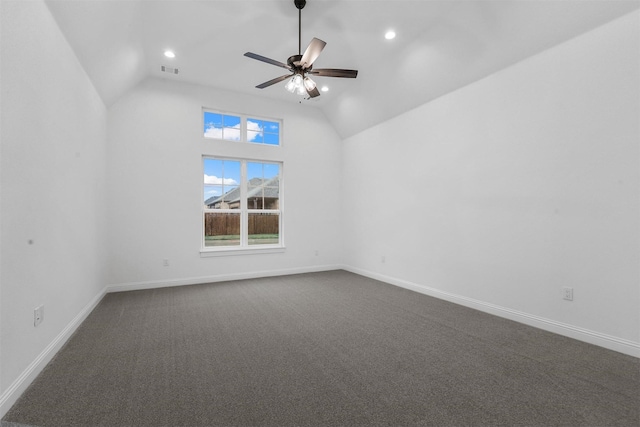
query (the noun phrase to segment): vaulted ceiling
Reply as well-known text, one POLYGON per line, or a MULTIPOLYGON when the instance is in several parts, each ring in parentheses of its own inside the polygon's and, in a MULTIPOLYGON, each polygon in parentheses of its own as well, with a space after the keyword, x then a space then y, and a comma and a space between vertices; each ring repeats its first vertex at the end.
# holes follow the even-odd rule
POLYGON ((283 62, 290 56, 298 53, 298 10, 291 0, 45 0, 49 8, 106 105, 110 106, 143 80, 151 76, 214 87, 297 103, 322 109, 342 137, 346 137, 470 83, 632 11, 640 7, 638 0, 310 0, 302 12, 302 51, 314 36, 328 43, 314 64, 315 68, 347 68, 360 70, 357 79, 316 77, 319 86, 328 85, 329 91, 310 101, 286 92, 283 82, 265 89, 255 89, 256 85, 286 73, 283 69, 242 56, 249 51, 283 62), (161 72, 161 65, 179 69, 178 75, 161 72), (388 29, 394 29, 398 37, 387 41, 383 36, 388 29), (162 53, 167 49, 173 50, 177 57, 168 60, 162 53))

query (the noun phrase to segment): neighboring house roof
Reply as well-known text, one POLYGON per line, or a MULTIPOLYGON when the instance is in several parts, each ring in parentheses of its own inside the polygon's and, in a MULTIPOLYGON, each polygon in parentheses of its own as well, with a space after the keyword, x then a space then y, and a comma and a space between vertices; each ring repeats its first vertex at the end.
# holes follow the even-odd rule
MULTIPOLYGON (((275 177, 267 180, 260 178, 252 178, 248 183, 248 191, 247 196, 248 198, 256 196, 264 188, 264 198, 279 198, 279 177, 275 177)), ((205 205, 210 206, 214 205, 223 201, 227 203, 236 202, 240 200, 240 188, 239 186, 220 196, 210 198, 205 201, 205 205)))

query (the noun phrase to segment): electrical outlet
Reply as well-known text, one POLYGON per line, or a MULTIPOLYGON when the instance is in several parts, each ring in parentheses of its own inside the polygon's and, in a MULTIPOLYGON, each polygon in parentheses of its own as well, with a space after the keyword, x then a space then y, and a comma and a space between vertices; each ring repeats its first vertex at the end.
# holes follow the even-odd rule
POLYGON ((34 309, 34 327, 36 327, 40 324, 41 324, 44 319, 44 307, 45 306, 41 305, 40 306, 34 309))
POLYGON ((572 301, 573 299, 573 288, 571 287, 563 287, 562 290, 563 299, 565 300, 572 301))
POLYGON ((163 262, 163 266, 168 267, 169 265, 169 261, 168 259, 164 259, 163 262))
POLYGON ((319 256, 319 250, 316 249, 315 252, 315 256, 319 256))
POLYGON ((386 261, 386 256, 382 255, 381 258, 381 263, 385 263, 386 261))

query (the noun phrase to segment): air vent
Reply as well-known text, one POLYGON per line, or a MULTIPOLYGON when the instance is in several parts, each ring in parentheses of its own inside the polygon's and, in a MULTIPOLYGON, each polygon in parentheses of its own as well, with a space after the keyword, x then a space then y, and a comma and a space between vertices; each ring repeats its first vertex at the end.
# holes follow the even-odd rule
POLYGON ((164 72, 172 74, 178 74, 179 70, 176 68, 167 67, 163 65, 162 67, 161 65, 161 71, 164 72))

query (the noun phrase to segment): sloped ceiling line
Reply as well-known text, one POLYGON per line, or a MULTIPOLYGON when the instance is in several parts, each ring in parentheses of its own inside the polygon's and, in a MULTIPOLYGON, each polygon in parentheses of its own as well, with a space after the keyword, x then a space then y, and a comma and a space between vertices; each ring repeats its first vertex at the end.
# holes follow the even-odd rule
MULTIPOLYGON (((475 0, 461 1, 439 0, 308 0, 303 12, 302 29, 303 45, 316 36, 327 42, 327 46, 314 65, 318 68, 339 67, 359 70, 358 79, 318 78, 318 85, 329 85, 330 91, 301 105, 321 109, 343 138, 353 135, 375 124, 400 114, 639 8, 637 0, 567 0, 531 1, 475 0), (384 40, 383 34, 389 28, 394 28, 398 35, 393 41, 384 40)), ((276 67, 247 59, 242 53, 250 51, 284 62, 291 55, 297 53, 297 8, 287 0, 221 0, 111 1, 44 0, 106 105, 110 106, 147 77, 167 78, 299 104, 300 98, 287 92, 279 84, 259 91, 255 85, 281 75, 276 67), (180 68, 180 74, 170 76, 160 71, 160 65, 180 68), (167 47, 175 50, 177 57, 171 61, 161 55, 167 47)))

